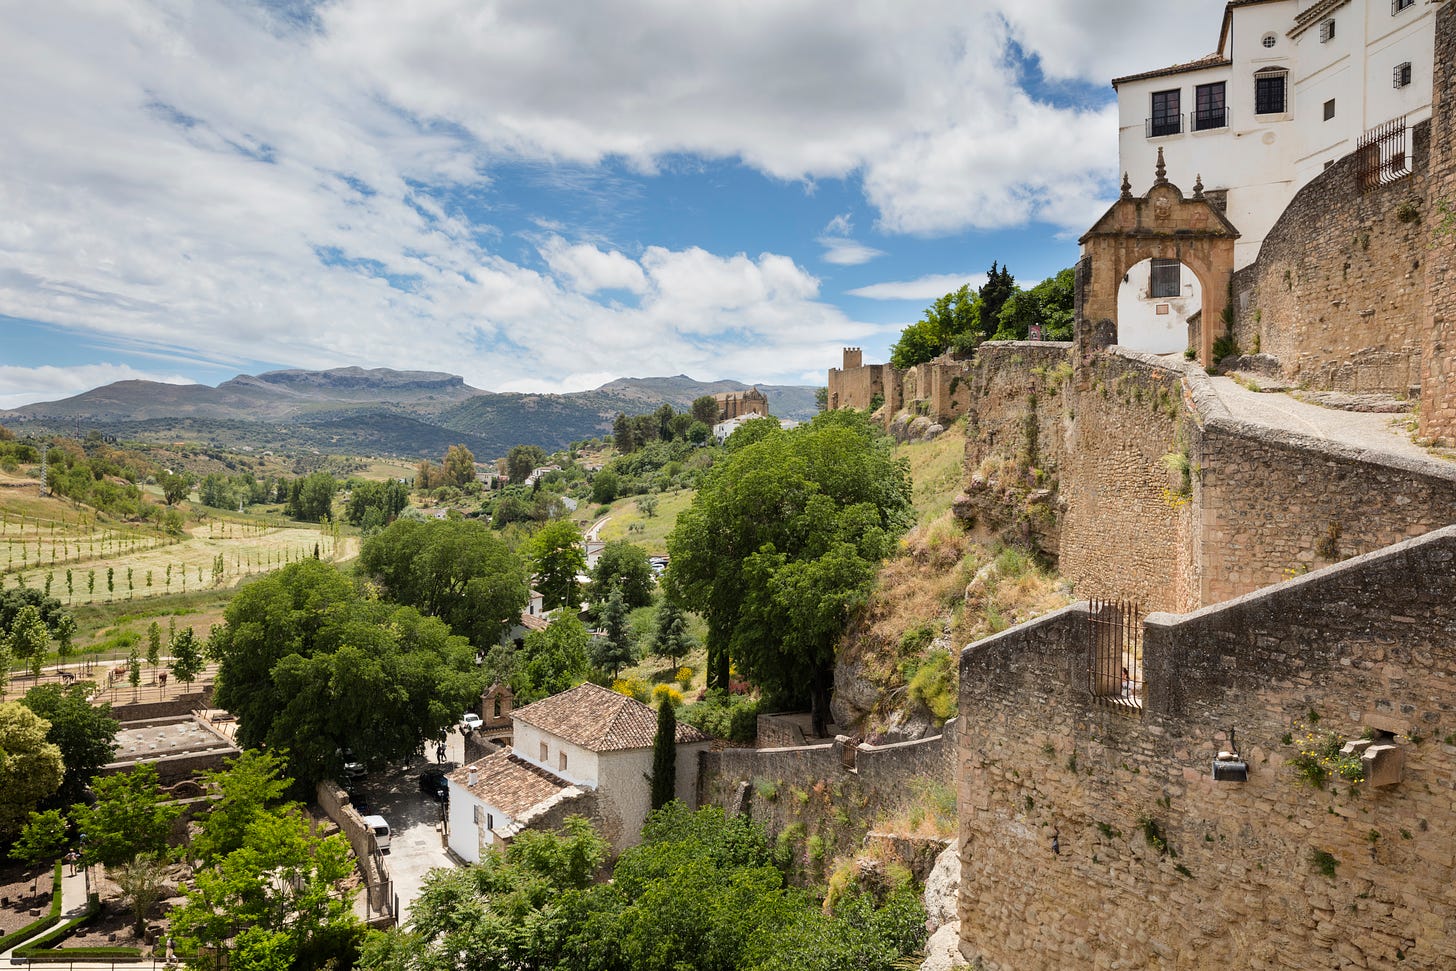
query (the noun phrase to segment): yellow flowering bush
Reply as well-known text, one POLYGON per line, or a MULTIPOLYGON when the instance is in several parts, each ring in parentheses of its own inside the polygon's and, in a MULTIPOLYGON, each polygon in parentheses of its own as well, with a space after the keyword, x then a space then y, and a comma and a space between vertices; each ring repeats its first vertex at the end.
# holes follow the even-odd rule
POLYGON ((1317 732, 1296 722, 1293 732, 1285 736, 1285 743, 1294 745, 1298 751, 1287 763, 1304 784, 1322 789, 1331 778, 1338 777, 1354 785, 1364 781, 1364 766, 1358 753, 1343 753, 1345 740, 1334 731, 1317 732))

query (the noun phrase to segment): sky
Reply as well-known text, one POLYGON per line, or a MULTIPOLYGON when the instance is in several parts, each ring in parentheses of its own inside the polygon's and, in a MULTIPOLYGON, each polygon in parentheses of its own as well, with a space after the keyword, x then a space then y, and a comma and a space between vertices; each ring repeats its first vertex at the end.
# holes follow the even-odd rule
POLYGON ((1206 0, 536 0, 0 0, 0 408, 59 398, 127 378, 215 384, 242 372, 350 366, 447 371, 484 390, 549 392, 590 389, 617 377, 687 374, 696 379, 820 385, 846 345, 875 362, 938 295, 980 281, 994 259, 1027 287, 1077 260, 1076 239, 1117 196, 1116 120, 1109 78, 1191 59, 1215 47, 1223 3, 1206 0))

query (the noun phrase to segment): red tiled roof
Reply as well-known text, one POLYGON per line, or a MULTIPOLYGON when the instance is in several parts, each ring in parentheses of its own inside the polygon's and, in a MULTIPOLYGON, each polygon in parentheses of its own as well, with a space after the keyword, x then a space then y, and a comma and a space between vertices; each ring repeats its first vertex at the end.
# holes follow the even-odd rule
POLYGON ((455 770, 448 774, 449 779, 481 800, 514 818, 566 788, 572 784, 516 756, 508 750, 501 750, 455 770), (470 769, 477 771, 477 782, 473 787, 468 784, 470 769))
POLYGON ((1220 53, 1215 52, 1193 61, 1141 73, 1114 78, 1111 83, 1114 88, 1118 87, 1122 83, 1194 71, 1212 67, 1230 66, 1232 62, 1220 53))
MULTIPOLYGON (((513 719, 538 728, 589 751, 600 752, 652 747, 656 735, 657 715, 652 708, 632 698, 588 682, 511 712, 513 719)), ((679 722, 676 729, 676 741, 681 744, 708 740, 706 736, 691 725, 679 722)))

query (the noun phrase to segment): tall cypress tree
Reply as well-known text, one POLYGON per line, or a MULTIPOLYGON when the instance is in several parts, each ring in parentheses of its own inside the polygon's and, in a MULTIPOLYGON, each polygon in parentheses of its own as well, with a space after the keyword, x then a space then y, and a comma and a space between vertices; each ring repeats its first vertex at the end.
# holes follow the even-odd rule
POLYGON ((654 745, 653 767, 651 777, 651 806, 653 810, 660 809, 675 798, 675 745, 676 723, 675 710, 670 699, 664 698, 659 704, 657 732, 654 745))

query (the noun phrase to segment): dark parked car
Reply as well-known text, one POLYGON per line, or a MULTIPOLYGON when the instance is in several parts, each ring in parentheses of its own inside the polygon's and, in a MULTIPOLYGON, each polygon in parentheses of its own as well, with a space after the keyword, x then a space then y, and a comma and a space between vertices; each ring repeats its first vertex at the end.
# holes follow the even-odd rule
POLYGON ((448 787, 445 770, 435 767, 430 767, 422 771, 419 780, 420 791, 443 803, 448 800, 448 787))

